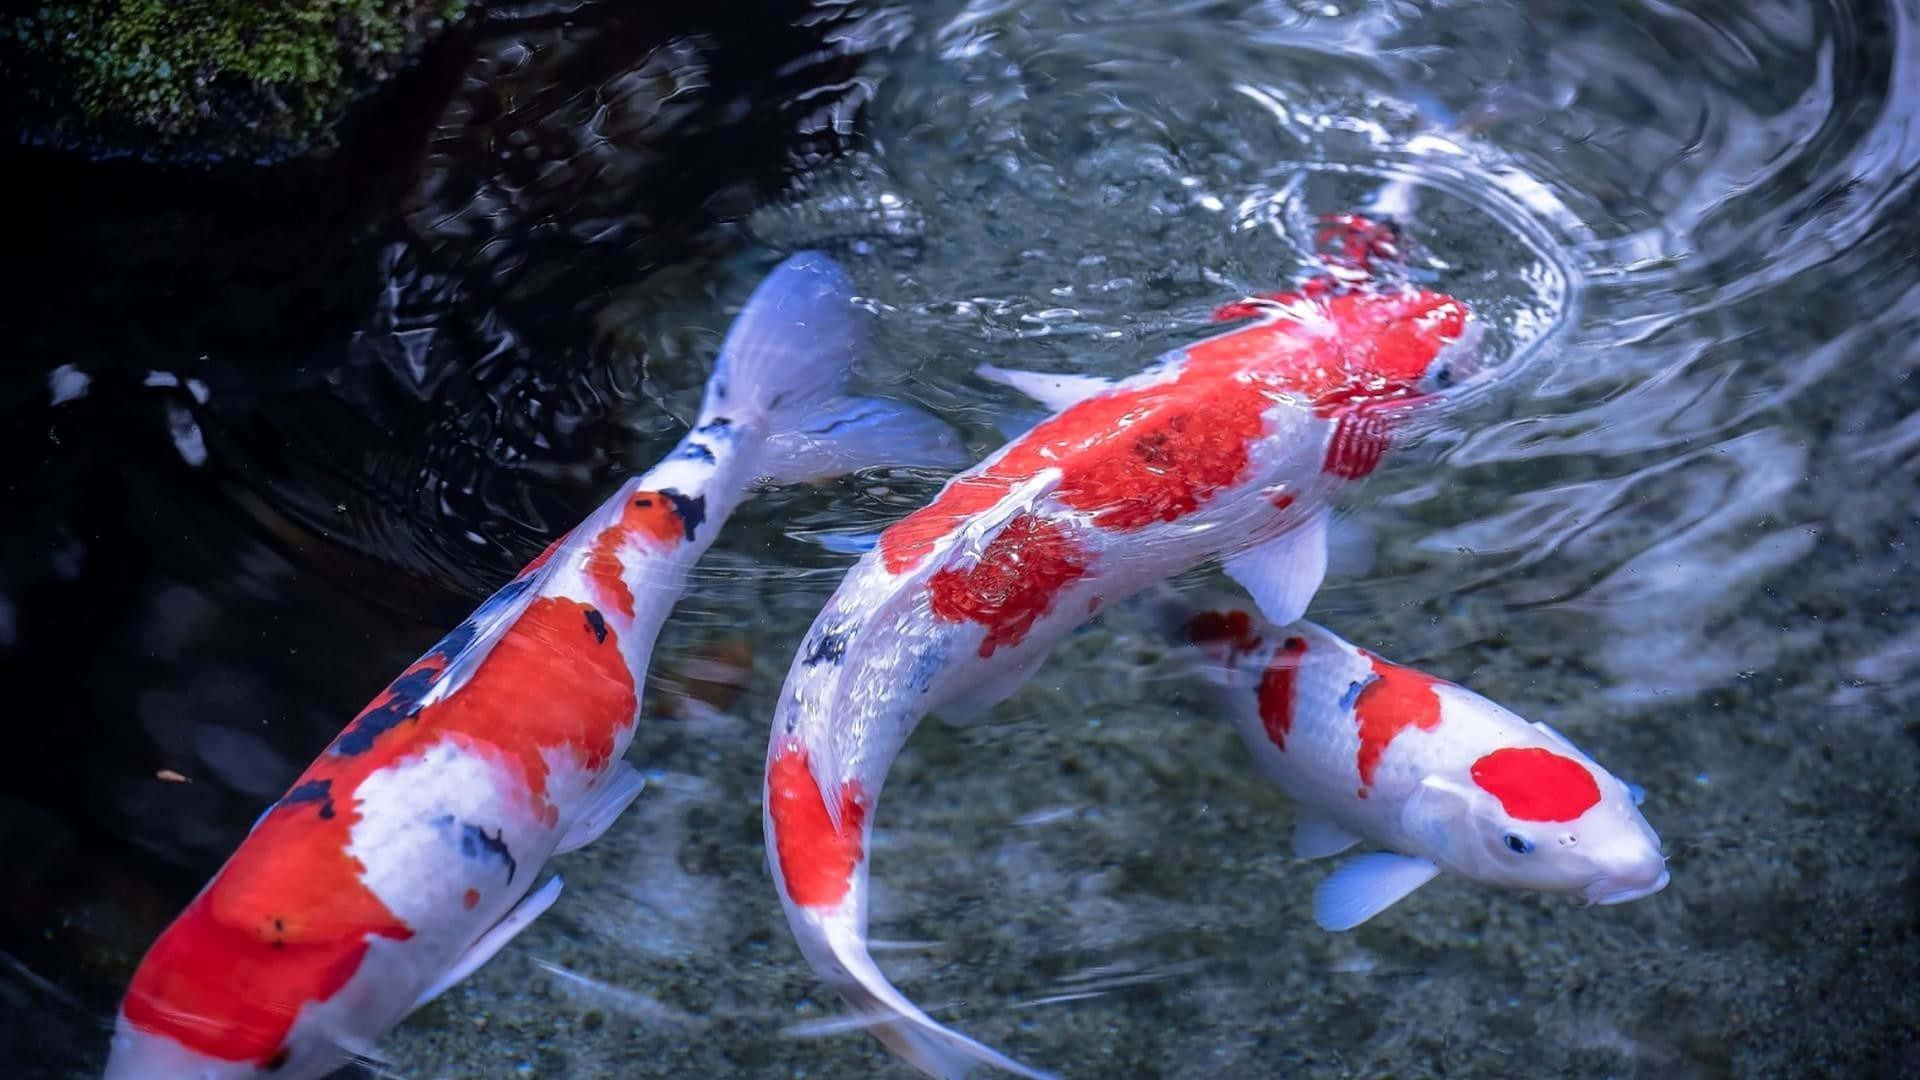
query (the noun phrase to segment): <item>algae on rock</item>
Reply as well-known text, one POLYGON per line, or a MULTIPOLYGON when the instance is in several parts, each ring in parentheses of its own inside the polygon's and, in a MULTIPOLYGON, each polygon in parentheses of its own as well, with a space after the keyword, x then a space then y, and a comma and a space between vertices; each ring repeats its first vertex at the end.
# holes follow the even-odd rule
POLYGON ((0 48, 12 57, 4 66, 39 115, 32 119, 52 141, 149 146, 214 156, 275 156, 327 143, 331 125, 358 92, 398 71, 433 37, 467 13, 467 0, 299 0, 263 4, 253 0, 85 0, 75 3, 47 3, 0 20, 0 48))

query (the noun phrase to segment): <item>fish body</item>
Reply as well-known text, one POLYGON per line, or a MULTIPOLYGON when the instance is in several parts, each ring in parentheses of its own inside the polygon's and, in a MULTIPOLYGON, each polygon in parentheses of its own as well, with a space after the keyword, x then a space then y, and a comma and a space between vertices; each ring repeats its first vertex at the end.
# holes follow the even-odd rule
POLYGON ((1350 930, 1443 872, 1493 886, 1572 894, 1597 904, 1621 903, 1656 893, 1670 881, 1657 835, 1642 815, 1633 789, 1547 725, 1528 721, 1469 689, 1380 657, 1307 620, 1278 628, 1242 604, 1180 613, 1175 633, 1198 653, 1207 676, 1221 688, 1225 709, 1264 774, 1302 806, 1292 845, 1300 857, 1331 857, 1362 843, 1385 850, 1350 860, 1324 881, 1315 897, 1315 919, 1327 929, 1350 930))
POLYGON ((106 1073, 109 1078, 316 1078, 361 1055, 403 1017, 478 967, 558 898, 559 877, 533 888, 547 860, 595 839, 641 791, 641 776, 622 759, 634 734, 650 652, 692 566, 758 478, 804 481, 872 462, 957 466, 962 460, 955 434, 916 410, 840 393, 866 324, 839 269, 823 256, 803 252, 782 263, 759 286, 728 333, 694 427, 659 465, 627 481, 587 519, 554 543, 376 697, 260 818, 230 859, 153 945, 134 976, 119 1013, 106 1073))
POLYGON ((1014 693, 1062 637, 1110 603, 1216 557, 1277 620, 1297 620, 1323 577, 1329 499, 1342 486, 1369 473, 1386 450, 1396 413, 1417 403, 1472 341, 1466 308, 1451 297, 1413 287, 1342 289, 1322 286, 1224 308, 1225 317, 1257 316, 1257 321, 1170 353, 1148 370, 1121 382, 982 369, 1061 410, 947 484, 932 502, 889 528, 846 577, 805 636, 776 705, 767 760, 764 817, 769 866, 802 952, 892 1050, 931 1076, 961 1075, 982 1063, 1031 1076, 1039 1073, 929 1018, 886 981, 869 956, 865 937, 868 859, 874 808, 891 763, 924 714, 964 721, 1014 693))

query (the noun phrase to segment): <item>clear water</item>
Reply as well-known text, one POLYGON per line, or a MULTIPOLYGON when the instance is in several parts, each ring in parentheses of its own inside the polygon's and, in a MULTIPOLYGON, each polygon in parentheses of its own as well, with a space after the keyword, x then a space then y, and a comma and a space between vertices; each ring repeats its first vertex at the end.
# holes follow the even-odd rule
MULTIPOLYGON (((1920 19, 1911 4, 1125 3, 1118 1, 832 8, 831 45, 775 112, 793 181, 701 192, 697 226, 636 212, 674 159, 635 150, 713 122, 700 91, 718 82, 701 37, 674 38, 577 96, 548 91, 569 38, 551 25, 498 27, 429 140, 430 168, 394 211, 398 226, 304 367, 248 366, 227 345, 246 318, 204 313, 167 346, 180 387, 138 378, 112 408, 165 427, 166 483, 183 501, 120 488, 149 541, 104 550, 85 508, 13 545, 0 625, 16 695, 34 684, 35 597, 104 574, 101 649, 68 699, 112 744, 59 785, 12 781, 2 833, 27 885, 9 903, 0 999, 47 1035, 18 1041, 20 1060, 55 1076, 96 1068, 114 999, 145 945, 323 740, 416 652, 611 485, 677 439, 728 317, 775 257, 804 245, 835 251, 881 315, 866 386, 938 410, 983 454, 1034 416, 1032 406, 969 375, 976 363, 1119 375, 1209 331, 1213 306, 1306 274, 1313 214, 1351 209, 1396 179, 1418 192, 1411 265, 1489 317, 1494 377, 1423 428, 1343 506, 1342 554, 1311 615, 1354 641, 1461 682, 1563 731, 1646 791, 1674 876, 1664 893, 1614 908, 1437 883, 1350 935, 1321 933, 1307 915, 1325 867, 1286 854, 1293 808, 1254 774, 1238 741, 1124 610, 1074 636, 1023 692, 975 727, 923 726, 895 769, 877 820, 873 925, 881 965, 933 1013, 1026 1060, 1074 1076, 1904 1075, 1918 1072, 1920 632, 1912 548, 1920 475, 1920 280, 1912 215, 1920 155, 1920 19), (470 104, 491 85, 521 112, 483 118, 470 104), (627 239, 684 229, 681 245, 627 239), (136 571, 98 569, 137 549, 136 571)), ((607 838, 559 862, 568 890, 554 911, 478 975, 414 1017, 385 1044, 390 1076, 905 1075, 868 1036, 834 1031, 838 1009, 792 947, 763 866, 757 792, 769 704, 802 631, 866 536, 933 494, 940 476, 882 472, 748 503, 701 566, 655 658, 656 673, 684 685, 716 647, 749 659, 744 686, 718 710, 647 724, 632 754, 656 782, 607 838)), ((104 409, 104 365, 52 333, 32 382, 46 396, 67 364, 100 380, 91 394, 39 409, 104 409)), ((117 458, 67 441, 37 449, 43 469, 117 458)))

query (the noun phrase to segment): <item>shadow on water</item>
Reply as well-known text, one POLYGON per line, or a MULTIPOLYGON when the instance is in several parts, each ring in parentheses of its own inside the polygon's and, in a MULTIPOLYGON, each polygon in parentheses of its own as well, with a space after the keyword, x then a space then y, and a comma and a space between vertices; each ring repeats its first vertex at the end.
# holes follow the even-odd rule
MULTIPOLYGON (((356 109, 338 154, 263 169, 171 170, 14 147, 5 444, 10 525, 0 537, 0 683, 13 707, 0 798, 0 1003, 9 1076, 71 1076, 97 1065, 114 1003, 141 951, 343 720, 499 581, 679 435, 728 315, 776 253, 820 244, 843 256, 881 318, 865 381, 940 411, 984 454, 1031 406, 971 377, 976 362, 1119 375, 1207 331, 1214 305, 1292 282, 1309 267, 1311 218, 1412 182, 1411 273, 1440 281, 1489 319, 1495 376, 1426 428, 1345 506, 1347 552, 1312 612, 1351 640, 1457 680, 1563 730, 1646 790, 1675 878, 1658 897, 1605 910, 1437 885, 1351 935, 1321 934, 1304 915, 1323 868, 1285 857, 1290 811, 1124 610, 1077 636, 986 726, 922 729, 896 768, 877 846, 874 923, 886 969, 983 1039, 1073 1075, 1911 1074, 1920 1067, 1907 974, 1920 964, 1915 494, 1920 491, 1920 235, 1911 224, 1920 169, 1920 20, 1911 4, 1163 4, 979 2, 920 5, 498 6, 356 109)), ((838 1017, 785 938, 761 864, 757 783, 766 711, 796 640, 864 535, 928 497, 938 477, 879 474, 751 501, 706 559, 655 660, 669 671, 723 642, 753 668, 735 709, 644 730, 633 757, 659 773, 627 821, 567 862, 568 897, 510 950, 393 1036, 400 1075, 874 1072, 886 1059, 865 1037, 793 1039, 838 1017)))

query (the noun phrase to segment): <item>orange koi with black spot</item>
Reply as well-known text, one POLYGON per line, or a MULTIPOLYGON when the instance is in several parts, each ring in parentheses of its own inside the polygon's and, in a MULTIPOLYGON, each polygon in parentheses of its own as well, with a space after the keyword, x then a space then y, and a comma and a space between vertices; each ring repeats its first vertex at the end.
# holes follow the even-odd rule
POLYGON ((263 815, 231 858, 153 945, 133 977, 118 1018, 106 1074, 109 1078, 317 1078, 362 1055, 406 1015, 468 975, 556 901, 559 877, 533 888, 548 859, 595 840, 642 791, 641 775, 622 759, 634 734, 651 649, 693 566, 736 505, 763 479, 798 483, 881 463, 955 468, 963 461, 954 432, 917 409, 843 394, 849 366, 863 342, 867 319, 840 269, 822 255, 803 253, 779 265, 751 296, 723 343, 697 422, 667 459, 623 485, 590 517, 557 541, 374 699, 263 815))

